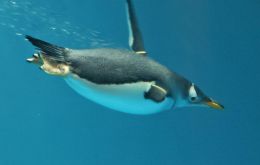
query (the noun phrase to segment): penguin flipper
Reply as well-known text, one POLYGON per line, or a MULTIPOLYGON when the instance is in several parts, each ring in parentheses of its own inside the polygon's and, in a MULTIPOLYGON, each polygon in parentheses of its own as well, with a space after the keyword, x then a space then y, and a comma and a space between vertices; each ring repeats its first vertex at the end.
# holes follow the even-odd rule
POLYGON ((167 94, 167 91, 161 87, 157 85, 151 85, 151 87, 148 92, 146 92, 145 91, 144 96, 146 99, 150 99, 156 102, 162 102, 165 98, 167 94))
POLYGON ((61 62, 66 62, 65 58, 68 52, 68 49, 63 47, 57 46, 55 45, 41 40, 28 35, 27 35, 24 37, 40 50, 42 54, 46 56, 50 59, 61 62))
POLYGON ((147 52, 145 50, 143 41, 141 32, 138 26, 138 24, 134 9, 134 7, 131 0, 126 0, 127 8, 128 21, 129 29, 129 44, 132 50, 138 54, 145 56, 147 55, 147 52))

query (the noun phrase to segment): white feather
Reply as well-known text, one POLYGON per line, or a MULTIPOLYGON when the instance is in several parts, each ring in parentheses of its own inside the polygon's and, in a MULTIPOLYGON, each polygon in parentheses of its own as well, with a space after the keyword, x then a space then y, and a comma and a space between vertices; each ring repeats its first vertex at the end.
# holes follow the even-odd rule
POLYGON ((128 25, 129 37, 129 46, 132 47, 134 41, 132 28, 131 25, 130 17, 129 13, 128 9, 129 10, 127 5, 127 11, 126 9, 127 13, 127 21, 128 25))
POLYGON ((80 94, 86 98, 109 108, 119 111, 127 113, 136 114, 150 114, 155 113, 172 108, 174 101, 170 98, 166 98, 163 102, 159 103, 153 101, 149 99, 144 99, 144 92, 148 91, 154 82, 143 82, 133 83, 118 85, 102 85, 96 84, 86 80, 82 79, 75 75, 68 75, 65 79, 69 86, 71 87, 80 94))
POLYGON ((194 84, 192 84, 189 90, 189 96, 191 97, 195 97, 196 98, 197 97, 197 93, 195 89, 194 84))

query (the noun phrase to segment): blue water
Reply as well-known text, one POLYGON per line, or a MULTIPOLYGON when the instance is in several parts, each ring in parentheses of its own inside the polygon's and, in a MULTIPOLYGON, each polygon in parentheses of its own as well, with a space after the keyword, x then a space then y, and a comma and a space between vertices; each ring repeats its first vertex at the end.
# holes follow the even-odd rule
POLYGON ((220 111, 203 108, 184 108, 146 116, 137 116, 113 111, 91 102, 85 99, 69 88, 61 78, 47 75, 36 67, 25 62, 26 58, 31 56, 34 48, 20 34, 29 34, 60 45, 73 48, 108 47, 128 47, 128 34, 125 16, 125 7, 124 0, 80 0, 76 1, 66 0, 55 1, 29 0, 0 0, 0 46, 1 50, 0 71, 1 76, 0 87, 0 165, 178 165, 260 165, 260 94, 259 90, 260 76, 259 62, 260 58, 260 20, 260 3, 256 0, 220 0, 216 1, 196 0, 134 0, 140 26, 143 32, 146 48, 152 58, 190 79, 200 86, 206 93, 225 105, 225 111, 220 111))

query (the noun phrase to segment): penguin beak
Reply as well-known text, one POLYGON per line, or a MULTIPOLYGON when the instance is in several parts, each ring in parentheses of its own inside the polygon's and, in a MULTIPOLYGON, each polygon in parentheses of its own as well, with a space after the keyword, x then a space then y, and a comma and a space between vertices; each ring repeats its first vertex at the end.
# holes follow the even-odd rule
POLYGON ((218 103, 215 101, 211 99, 210 99, 204 103, 206 104, 206 105, 212 108, 219 110, 223 110, 224 108, 224 106, 219 103, 218 103))

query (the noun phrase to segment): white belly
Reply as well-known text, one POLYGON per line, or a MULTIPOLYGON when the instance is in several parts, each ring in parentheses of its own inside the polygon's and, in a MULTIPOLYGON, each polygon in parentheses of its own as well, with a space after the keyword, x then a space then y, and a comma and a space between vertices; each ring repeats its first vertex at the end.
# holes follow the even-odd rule
POLYGON ((169 109, 173 106, 174 102, 171 98, 166 98, 162 103, 157 103, 149 99, 144 99, 144 92, 149 91, 150 87, 154 82, 141 82, 128 84, 118 85, 101 85, 93 83, 89 81, 84 80, 75 75, 68 75, 65 79, 69 86, 86 98, 109 108, 119 111, 127 113, 136 114, 150 114, 159 112, 165 110, 169 109))

